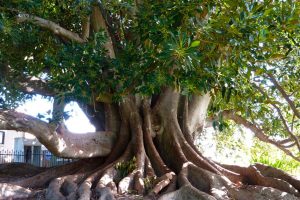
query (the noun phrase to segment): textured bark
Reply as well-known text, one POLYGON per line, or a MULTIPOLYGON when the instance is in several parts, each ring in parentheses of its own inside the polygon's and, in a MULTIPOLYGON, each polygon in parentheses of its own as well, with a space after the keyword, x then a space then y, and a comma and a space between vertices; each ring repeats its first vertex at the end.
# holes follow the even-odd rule
POLYGON ((82 28, 82 38, 85 40, 87 40, 90 34, 90 16, 86 16, 88 17, 84 17, 82 20, 82 25, 83 23, 82 28))
POLYGON ((17 22, 21 23, 24 22, 30 22, 39 26, 43 28, 47 29, 51 31, 55 34, 66 38, 66 39, 74 41, 80 43, 84 43, 85 41, 85 40, 81 38, 78 34, 70 31, 66 29, 51 21, 35 16, 34 16, 27 14, 19 13, 17 17, 17 22))
MULTIPOLYGON (((189 122, 192 116, 202 119, 204 118, 186 109, 196 108, 206 112, 207 102, 203 101, 203 97, 194 97, 190 100, 182 97, 179 93, 167 87, 155 101, 135 96, 127 96, 119 105, 105 104, 103 108, 105 112, 105 131, 114 130, 117 134, 117 140, 112 149, 106 157, 96 158, 92 153, 104 147, 101 145, 95 146, 91 149, 85 149, 82 155, 95 157, 87 160, 80 160, 67 165, 49 169, 32 176, 14 181, 8 181, 0 178, 0 186, 8 191, 18 191, 18 193, 1 192, 0 198, 33 198, 37 193, 37 188, 44 188, 45 199, 114 199, 132 192, 146 199, 210 199, 214 200, 239 199, 299 199, 300 181, 280 170, 259 164, 247 167, 223 165, 204 157, 196 148, 192 142, 191 132, 186 127, 196 122, 189 122)), ((18 113, 1 111, 1 127, 16 128, 20 130, 34 131, 37 136, 39 131, 46 136, 53 133, 44 131, 49 129, 47 124, 18 113)), ((57 134, 69 136, 63 126, 57 134)), ((203 120, 200 120, 199 125, 192 125, 196 128, 202 126, 203 120)), ((90 141, 88 135, 85 140, 90 141)))
POLYGON ((208 94, 204 94, 206 95, 198 95, 193 97, 190 101, 186 101, 188 105, 187 106, 188 108, 184 110, 187 111, 186 115, 187 118, 185 122, 186 124, 187 132, 193 136, 194 138, 195 136, 195 132, 201 132, 201 128, 202 130, 205 124, 205 121, 207 113, 208 106, 210 102, 210 95, 208 94))
POLYGON ((20 113, 12 111, 6 111, 0 110, 0 128, 3 130, 14 130, 28 132, 32 134, 52 152, 58 156, 72 158, 83 158, 100 156, 104 156, 109 154, 112 148, 114 142, 115 136, 114 132, 107 131, 103 131, 91 133, 83 134, 75 134, 70 132, 63 126, 58 127, 55 125, 49 124, 33 117, 20 113))
POLYGON ((102 13, 101 12, 101 8, 100 10, 99 6, 95 5, 92 9, 91 22, 94 32, 98 32, 100 29, 104 29, 108 37, 108 41, 107 41, 104 46, 108 51, 108 56, 111 58, 115 58, 115 51, 113 45, 112 40, 109 33, 105 20, 102 13))

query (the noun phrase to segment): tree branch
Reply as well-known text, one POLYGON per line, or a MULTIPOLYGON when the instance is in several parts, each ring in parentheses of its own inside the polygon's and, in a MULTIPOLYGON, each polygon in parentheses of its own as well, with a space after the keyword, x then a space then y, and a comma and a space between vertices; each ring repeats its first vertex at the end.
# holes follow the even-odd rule
POLYGON ((62 124, 64 120, 64 115, 63 117, 64 113, 65 103, 65 97, 62 95, 58 96, 56 96, 54 97, 53 108, 52 115, 52 119, 51 123, 54 124, 58 124, 56 125, 62 124))
POLYGON ((26 77, 22 78, 18 79, 19 85, 19 87, 21 91, 27 94, 39 94, 43 96, 53 96, 55 95, 55 91, 49 87, 47 82, 37 78, 33 77, 26 77))
POLYGON ((76 42, 81 43, 87 42, 82 38, 78 35, 78 34, 68 30, 53 22, 39 17, 27 14, 19 13, 17 16, 17 22, 21 23, 24 22, 30 22, 41 27, 49 30, 55 34, 76 42))
POLYGON ((278 106, 272 104, 273 106, 276 110, 279 115, 280 118, 287 132, 290 136, 295 142, 297 146, 299 151, 300 151, 300 147, 299 138, 298 140, 297 136, 295 136, 288 126, 287 122, 286 122, 285 118, 284 118, 282 113, 278 106))
POLYGON ((274 85, 279 91, 282 95, 283 97, 288 103, 296 116, 300 119, 300 114, 295 105, 294 102, 290 99, 288 95, 285 91, 277 81, 273 75, 269 73, 267 74, 271 81, 274 85))
POLYGON ((99 5, 95 5, 92 7, 91 22, 94 32, 98 32, 101 29, 103 29, 106 33, 108 37, 108 40, 104 45, 108 52, 108 56, 111 58, 115 58, 115 52, 110 34, 107 27, 106 22, 103 16, 99 7, 99 5))
MULTIPOLYGON (((269 100, 270 100, 269 102, 271 102, 270 104, 275 108, 285 129, 290 136, 295 142, 300 153, 300 143, 298 137, 294 135, 292 131, 289 127, 287 122, 283 115, 283 114, 280 108, 272 101, 270 99, 268 95, 269 94, 265 94, 267 93, 263 91, 263 89, 258 86, 254 84, 252 85, 264 96, 269 100)), ((295 116, 294 114, 293 116, 295 116)))
POLYGON ((87 133, 85 134, 76 134, 69 131, 63 126, 57 127, 42 121, 31 116, 13 111, 8 111, 0 110, 0 130, 13 130, 31 133, 44 145, 53 153, 58 156, 70 158, 84 158, 101 156, 105 156, 109 154, 113 146, 115 138, 115 133, 107 131, 103 132, 103 131, 87 133))
POLYGON ((82 19, 82 38, 86 41, 88 38, 90 34, 90 16, 88 16, 82 19))
POLYGON ((294 128, 295 116, 295 114, 293 114, 291 126, 291 130, 293 133, 294 128))
MULTIPOLYGON (((287 143, 291 143, 295 141, 294 140, 290 138, 285 138, 287 139, 283 139, 276 142, 282 145, 291 145, 287 143)), ((300 136, 297 136, 298 140, 300 139, 300 136)))
POLYGON ((300 158, 295 156, 291 151, 287 149, 276 141, 273 140, 268 137, 264 132, 257 124, 253 123, 250 122, 241 116, 235 113, 235 111, 231 110, 226 110, 221 113, 223 117, 234 121, 235 123, 243 125, 245 127, 250 129, 255 135, 258 139, 264 142, 269 143, 275 146, 281 150, 294 159, 300 162, 300 158))

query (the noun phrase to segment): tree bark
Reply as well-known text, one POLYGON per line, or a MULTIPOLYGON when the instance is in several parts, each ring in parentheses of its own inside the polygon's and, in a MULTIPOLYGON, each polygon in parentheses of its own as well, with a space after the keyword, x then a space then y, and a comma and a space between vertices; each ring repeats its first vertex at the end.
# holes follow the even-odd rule
MULTIPOLYGON (((29 177, 22 177, 15 181, 7 181, 0 178, 0 199, 19 198, 28 198, 35 199, 39 189, 44 189, 45 199, 113 199, 122 194, 135 193, 147 199, 171 199, 175 200, 190 199, 220 200, 231 199, 243 200, 247 199, 299 199, 300 181, 277 169, 259 165, 245 167, 222 165, 203 156, 193 143, 193 138, 196 132, 202 132, 210 99, 210 94, 195 94, 190 98, 182 96, 179 91, 169 88, 164 88, 158 97, 142 97, 124 94, 121 102, 114 104, 108 101, 100 102, 101 98, 96 99, 90 98, 94 105, 82 105, 83 109, 96 128, 96 132, 83 134, 75 134, 68 131, 62 123, 53 123, 49 124, 24 114, 12 111, 0 110, 0 129, 9 129, 28 132, 34 135, 53 153, 57 156, 82 159, 66 165, 48 169, 29 177)), ((118 46, 112 28, 108 26, 109 13, 102 8, 101 1, 91 4, 91 14, 82 20, 82 33, 78 34, 62 27, 57 23, 38 17, 12 10, 17 16, 18 23, 28 22, 52 32, 68 41, 83 43, 87 42, 90 36, 102 30, 107 34, 107 40, 104 47, 107 51, 108 60, 118 57, 118 46)), ((224 111, 223 115, 248 127, 262 140, 276 145, 277 143, 269 139, 260 127, 247 121, 233 112, 224 111)), ((26 79, 20 83, 20 88, 29 93, 39 92, 51 96, 55 96, 55 91, 49 91, 44 82, 40 80, 35 81, 26 79)), ((292 108, 296 117, 300 116, 293 103, 274 78, 270 76, 271 80, 292 108)), ((133 16, 137 13, 143 1, 136 1, 133 16)), ((207 16, 206 6, 202 6, 204 10, 203 14, 196 17, 200 20, 207 16)), ((61 121, 62 109, 56 106, 58 113, 59 121, 61 121)), ((285 152, 290 153, 284 147, 280 146, 285 152)))
POLYGON ((85 41, 85 40, 81 38, 78 34, 70 31, 66 29, 51 21, 35 16, 34 16, 27 14, 19 13, 17 17, 17 22, 21 23, 24 22, 30 22, 39 26, 43 28, 47 29, 51 31, 55 34, 63 37, 69 40, 71 40, 80 43, 84 43, 85 41))
POLYGON ((113 146, 114 141, 116 136, 114 132, 108 131, 102 131, 90 133, 82 134, 75 134, 67 130, 65 126, 56 126, 56 124, 49 124, 33 117, 20 113, 12 111, 6 111, 0 110, 0 128, 3 130, 13 130, 25 132, 28 132, 32 134, 53 153, 58 156, 72 158, 84 158, 100 156, 105 156, 109 154, 113 146))
MULTIPOLYGON (((0 128, 13 129, 28 131, 36 135, 41 142, 57 155, 69 157, 94 157, 89 160, 83 160, 43 172, 30 177, 11 182, 0 183, 1 187, 11 190, 15 189, 21 192, 16 197, 32 197, 36 194, 37 188, 45 188, 45 198, 50 199, 67 199, 71 198, 80 199, 102 198, 106 197, 114 198, 132 191, 147 198, 174 199, 265 199, 279 198, 283 193, 282 199, 299 199, 300 181, 277 169, 256 164, 247 168, 223 165, 204 157, 194 146, 191 139, 191 131, 180 125, 181 116, 185 116, 185 123, 196 128, 204 124, 201 119, 198 126, 191 118, 204 119, 203 113, 206 113, 209 97, 206 95, 189 99, 181 97, 180 93, 170 88, 166 88, 151 107, 151 99, 143 99, 137 96, 127 96, 119 105, 104 104, 106 132, 99 132, 76 136, 71 134, 63 127, 53 129, 46 123, 20 113, 5 111, 0 111, 0 128), (116 131, 117 140, 115 143, 112 135, 107 135, 110 131, 116 131), (58 143, 64 140, 66 150, 60 150, 58 143), (102 134, 101 142, 94 145, 95 140, 102 134), (199 117, 192 109, 202 110, 199 117), (102 158, 96 158, 99 154, 102 158)), ((0 194, 1 198, 15 197, 8 192, 0 194)))

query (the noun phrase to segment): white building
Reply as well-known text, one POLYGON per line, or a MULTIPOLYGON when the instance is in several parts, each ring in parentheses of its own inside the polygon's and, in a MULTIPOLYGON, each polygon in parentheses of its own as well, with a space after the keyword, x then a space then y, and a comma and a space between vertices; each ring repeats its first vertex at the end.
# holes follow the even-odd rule
POLYGON ((36 137, 28 133, 23 132, 19 132, 11 130, 0 130, 0 163, 13 162, 21 162, 32 163, 38 165, 40 165, 43 155, 47 150, 37 139, 36 137))

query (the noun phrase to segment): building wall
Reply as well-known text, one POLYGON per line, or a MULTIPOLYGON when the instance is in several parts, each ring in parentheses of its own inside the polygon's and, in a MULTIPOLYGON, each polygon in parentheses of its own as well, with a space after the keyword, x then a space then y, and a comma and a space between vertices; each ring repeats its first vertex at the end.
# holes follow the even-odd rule
POLYGON ((18 162, 25 163, 29 163, 36 166, 45 167, 50 167, 60 165, 65 163, 72 162, 72 159, 66 159, 54 156, 46 149, 44 145, 39 142, 36 137, 28 133, 14 131, 6 130, 0 130, 5 133, 4 144, 0 144, 0 164, 7 163, 18 162))
POLYGON ((14 138, 14 150, 17 151, 24 151, 24 144, 23 139, 24 141, 23 137, 16 137, 18 138, 14 138))
POLYGON ((0 151, 6 150, 4 151, 11 151, 16 149, 14 149, 15 145, 15 138, 18 138, 23 137, 24 133, 23 132, 19 132, 8 130, 0 130, 5 132, 4 143, 5 144, 0 144, 0 151))
MULTIPOLYGON (((0 144, 0 151, 14 151, 12 150, 19 151, 24 151, 24 146, 42 146, 40 142, 36 139, 36 137, 31 134, 23 132, 19 132, 12 130, 0 130, 5 132, 4 144, 0 144)), ((45 148, 46 147, 42 147, 43 151, 45 148)))

